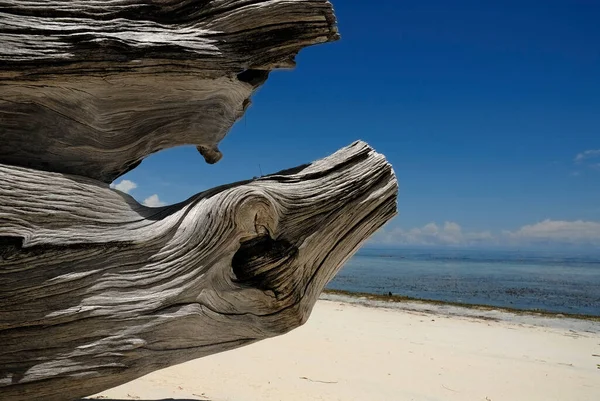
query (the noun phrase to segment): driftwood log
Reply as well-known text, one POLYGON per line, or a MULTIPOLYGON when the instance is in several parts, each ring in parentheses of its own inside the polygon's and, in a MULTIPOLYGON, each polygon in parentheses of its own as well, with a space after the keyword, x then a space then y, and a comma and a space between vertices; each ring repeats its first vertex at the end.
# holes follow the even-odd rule
POLYGON ((292 66, 295 55, 302 47, 338 38, 331 4, 321 0, 44 0, 0 1, 0 400, 73 400, 116 386, 161 368, 283 334, 305 322, 325 285, 369 236, 396 214, 397 183, 391 166, 365 143, 357 142, 320 161, 256 179, 215 188, 173 206, 146 208, 127 195, 110 188, 109 183, 141 162, 148 154, 173 146, 193 143, 211 164, 221 157, 217 144, 246 109, 252 92, 265 82, 271 69, 292 66))

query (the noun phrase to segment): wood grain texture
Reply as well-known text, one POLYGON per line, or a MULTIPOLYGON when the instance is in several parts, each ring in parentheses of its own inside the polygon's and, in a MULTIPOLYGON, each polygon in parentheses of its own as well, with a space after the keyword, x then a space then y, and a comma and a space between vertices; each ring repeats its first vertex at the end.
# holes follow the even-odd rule
POLYGON ((294 66, 294 57, 303 47, 338 39, 332 5, 324 0, 0 0, 0 400, 70 401, 116 386, 158 369, 286 333, 306 321, 321 291, 345 262, 371 234, 396 214, 397 182, 390 164, 364 142, 357 142, 320 161, 273 175, 211 189, 176 205, 158 208, 143 207, 129 196, 108 187, 111 181, 138 165, 147 155, 170 147, 193 143, 209 164, 220 161, 219 142, 248 107, 252 93, 265 82, 271 69, 294 66))
POLYGON ((293 57, 304 47, 337 39, 338 35, 330 2, 323 0, 48 0, 2 0, 0 4, 0 19, 2 26, 0 33, 0 69, 4 74, 35 75, 62 74, 66 71, 106 72, 106 68, 134 70, 160 62, 159 71, 180 70, 186 66, 220 76, 225 72, 237 73, 249 69, 271 69, 294 64, 293 57))
POLYGON ((339 37, 331 3, 324 0, 51 0, 0 0, 0 163, 84 176, 110 182, 135 167, 148 155, 168 147, 188 144, 195 145, 210 164, 221 159, 218 143, 249 106, 251 94, 264 83, 272 69, 293 67, 296 54, 304 47, 335 40, 339 37))
POLYGON ((139 205, 134 199, 95 180, 4 165, 0 166, 0 345, 0 392, 3 400, 73 400, 126 382, 157 369, 237 347, 286 332, 304 323, 324 286, 356 250, 376 230, 396 214, 397 183, 392 168, 382 156, 360 141, 316 163, 261 178, 212 189, 177 205, 153 209, 139 205))

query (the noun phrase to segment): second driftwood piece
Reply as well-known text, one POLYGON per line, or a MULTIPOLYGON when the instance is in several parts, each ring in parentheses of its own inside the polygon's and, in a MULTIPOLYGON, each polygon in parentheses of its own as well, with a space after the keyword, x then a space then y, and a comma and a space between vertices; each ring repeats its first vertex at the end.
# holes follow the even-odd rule
POLYGON ((215 163, 222 157, 217 145, 248 107, 252 93, 265 82, 271 69, 294 67, 294 58, 301 48, 338 39, 336 23, 331 3, 324 0, 50 0, 44 1, 0 0, 0 163, 84 176, 110 182, 135 167, 149 154, 178 145, 195 145, 209 163, 215 163))
POLYGON ((364 143, 358 142, 329 157, 309 165, 253 180, 212 189, 177 205, 155 209, 141 206, 132 198, 94 180, 0 165, 0 263, 0 392, 3 400, 53 401, 77 399, 129 381, 160 368, 234 348, 286 332, 304 323, 325 285, 370 235, 396 214, 397 183, 391 165, 364 143))

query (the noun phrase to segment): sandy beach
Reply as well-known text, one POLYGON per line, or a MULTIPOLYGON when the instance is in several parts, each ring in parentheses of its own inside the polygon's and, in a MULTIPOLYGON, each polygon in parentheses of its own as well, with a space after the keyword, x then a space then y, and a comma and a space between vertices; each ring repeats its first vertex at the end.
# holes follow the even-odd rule
POLYGON ((286 335, 222 354, 216 355, 159 371, 130 383, 94 396, 101 399, 143 400, 280 401, 315 400, 334 401, 432 400, 515 401, 592 401, 600 398, 600 323, 587 320, 545 317, 413 303, 391 304, 353 300, 337 296, 327 296, 328 300, 320 300, 306 325, 286 335))

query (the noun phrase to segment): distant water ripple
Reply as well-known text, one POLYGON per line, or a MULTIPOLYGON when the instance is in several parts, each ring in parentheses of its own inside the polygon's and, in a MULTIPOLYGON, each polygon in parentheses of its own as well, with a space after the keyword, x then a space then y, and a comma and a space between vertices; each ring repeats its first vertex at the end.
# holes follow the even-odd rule
POLYGON ((379 250, 369 249, 360 251, 344 268, 329 285, 330 289, 381 294, 390 292, 397 295, 434 300, 478 304, 529 310, 541 310, 555 312, 584 314, 600 316, 600 257, 584 254, 563 254, 556 252, 519 252, 471 250, 467 251, 451 250, 379 250))

